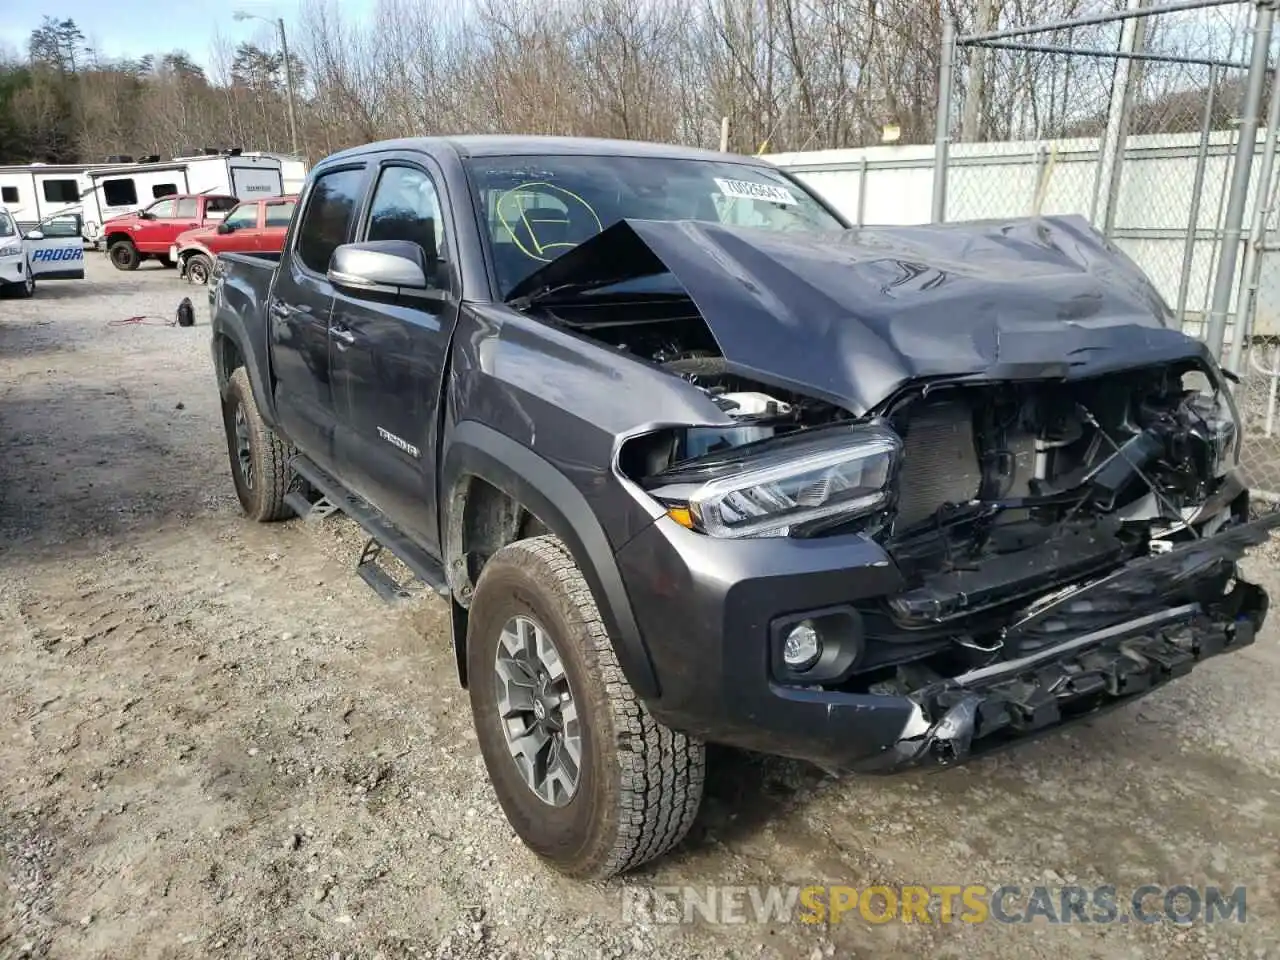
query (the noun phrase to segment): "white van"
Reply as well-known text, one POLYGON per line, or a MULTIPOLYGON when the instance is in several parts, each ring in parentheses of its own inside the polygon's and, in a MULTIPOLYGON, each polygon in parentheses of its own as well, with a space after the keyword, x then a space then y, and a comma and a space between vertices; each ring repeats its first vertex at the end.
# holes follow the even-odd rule
POLYGON ((84 249, 77 215, 58 215, 23 233, 7 208, 0 205, 0 295, 15 295, 28 298, 34 294, 37 280, 84 279, 84 249))

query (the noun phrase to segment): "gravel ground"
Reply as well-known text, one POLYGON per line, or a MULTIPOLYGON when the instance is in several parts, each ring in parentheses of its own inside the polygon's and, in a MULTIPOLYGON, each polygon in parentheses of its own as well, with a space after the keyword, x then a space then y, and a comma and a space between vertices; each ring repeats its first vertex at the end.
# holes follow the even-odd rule
MULTIPOLYGON (((590 886, 562 880, 516 842, 490 792, 447 648, 447 609, 431 598, 396 609, 381 604, 351 570, 361 536, 347 520, 256 526, 241 519, 228 474, 200 294, 196 329, 111 323, 144 312, 169 320, 188 287, 154 265, 123 275, 90 253, 88 281, 43 285, 33 301, 0 301, 0 878, 0 957, 157 958, 801 957, 1279 958, 1280 656, 1273 628, 1252 648, 1212 662, 1139 704, 961 770, 891 779, 833 780, 806 766, 718 749, 710 755, 707 803, 690 839, 667 859, 623 881, 590 886), (626 917, 622 895, 653 885, 874 884, 1171 884, 1248 886, 1247 924, 982 925, 741 923, 662 924, 626 917)), ((1253 576, 1275 589, 1277 554, 1252 559, 1253 576)))

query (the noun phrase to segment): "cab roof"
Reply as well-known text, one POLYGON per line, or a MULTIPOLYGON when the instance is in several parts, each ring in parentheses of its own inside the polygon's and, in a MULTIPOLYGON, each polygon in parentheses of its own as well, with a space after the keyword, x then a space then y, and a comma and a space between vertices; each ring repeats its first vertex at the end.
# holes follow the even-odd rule
POLYGON ((716 160, 768 166, 767 162, 753 158, 703 149, 641 141, 597 138, 545 136, 492 135, 465 135, 457 136, 405 138, 373 142, 335 154, 326 159, 352 158, 372 153, 400 150, 432 154, 447 150, 462 158, 510 156, 549 156, 562 155, 648 157, 673 159, 716 160))

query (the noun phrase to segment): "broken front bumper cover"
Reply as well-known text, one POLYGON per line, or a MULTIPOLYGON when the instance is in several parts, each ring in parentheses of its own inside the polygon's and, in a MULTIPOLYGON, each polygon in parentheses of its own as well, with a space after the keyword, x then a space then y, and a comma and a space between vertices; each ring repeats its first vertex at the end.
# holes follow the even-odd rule
MULTIPOLYGON (((1236 577, 1229 592, 1206 602, 1186 602, 1064 640, 1017 659, 995 663, 914 691, 908 698, 913 710, 898 739, 885 751, 855 765, 866 771, 891 771, 916 765, 958 763, 1134 700, 1171 679, 1189 672, 1199 661, 1252 644, 1265 619, 1269 601, 1264 590, 1236 577)), ((1236 561, 1246 548, 1264 542, 1271 530, 1280 527, 1280 511, 1211 537, 1185 543, 1170 551, 1131 562, 1105 578, 1077 590, 1036 612, 1034 620, 1053 617, 1058 607, 1108 607, 1108 597, 1131 595, 1136 584, 1161 585, 1161 595, 1176 595, 1178 585, 1199 582, 1236 561)))

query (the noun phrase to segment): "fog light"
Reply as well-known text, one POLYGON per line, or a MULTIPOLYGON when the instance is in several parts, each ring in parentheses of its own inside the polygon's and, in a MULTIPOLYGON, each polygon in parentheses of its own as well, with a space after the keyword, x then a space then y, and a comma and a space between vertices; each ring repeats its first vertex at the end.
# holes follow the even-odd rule
POLYGON ((806 669, 811 666, 819 659, 822 649, 820 637, 813 623, 807 620, 799 623, 788 632, 785 638, 783 652, 784 662, 789 669, 798 671, 806 669))

